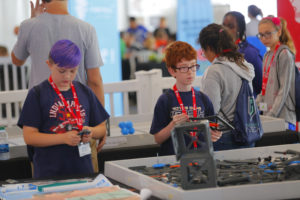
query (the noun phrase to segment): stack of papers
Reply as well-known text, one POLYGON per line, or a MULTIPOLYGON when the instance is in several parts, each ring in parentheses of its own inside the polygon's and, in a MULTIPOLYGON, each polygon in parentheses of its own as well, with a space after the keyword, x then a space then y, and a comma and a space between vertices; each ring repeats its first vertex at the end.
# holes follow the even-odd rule
POLYGON ((65 199, 72 200, 94 200, 98 199, 113 200, 119 199, 126 200, 133 200, 140 199, 139 195, 136 194, 128 190, 123 189, 118 186, 112 185, 110 181, 103 175, 99 174, 94 180, 88 179, 78 179, 58 181, 54 181, 30 183, 8 184, 0 186, 0 199, 18 200, 21 199, 34 199, 57 200, 61 200, 65 199))
POLYGON ((48 194, 34 195, 33 200, 140 200, 141 198, 136 194, 128 190, 120 188, 119 186, 109 186, 111 187, 95 188, 84 190, 78 190, 67 192, 54 193, 48 194))

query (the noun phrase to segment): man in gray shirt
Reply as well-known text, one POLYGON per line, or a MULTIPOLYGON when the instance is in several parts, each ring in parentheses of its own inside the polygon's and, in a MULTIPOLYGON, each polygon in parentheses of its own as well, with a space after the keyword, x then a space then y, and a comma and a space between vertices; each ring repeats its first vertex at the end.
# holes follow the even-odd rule
MULTIPOLYGON (((48 54, 53 44, 57 41, 63 39, 68 39, 75 43, 80 49, 83 56, 75 80, 79 81, 84 84, 89 86, 103 105, 104 105, 104 95, 102 79, 99 68, 103 63, 100 53, 96 32, 93 26, 68 14, 68 0, 42 0, 42 4, 37 0, 34 8, 32 1, 31 4, 31 19, 26 20, 21 23, 18 36, 18 39, 11 54, 13 63, 18 66, 22 66, 28 57, 31 56, 31 71, 29 85, 29 89, 49 78, 50 71, 45 61, 48 59, 48 54)), ((95 171, 98 171, 97 152, 94 152, 93 157, 95 171)), ((105 142, 105 137, 96 149, 100 150, 105 142)))

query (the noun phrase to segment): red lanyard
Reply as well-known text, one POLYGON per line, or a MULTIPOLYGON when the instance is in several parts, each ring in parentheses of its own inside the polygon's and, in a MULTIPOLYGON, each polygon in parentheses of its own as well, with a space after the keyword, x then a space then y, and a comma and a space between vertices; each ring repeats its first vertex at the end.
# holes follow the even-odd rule
MULTIPOLYGON (((185 109, 181 98, 178 91, 176 84, 174 84, 173 89, 179 104, 180 104, 180 107, 182 111, 182 113, 187 114, 187 113, 185 109)), ((196 119, 197 115, 197 111, 196 102, 195 93, 193 87, 192 88, 192 92, 193 108, 193 117, 195 117, 196 119)))
POLYGON ((235 42, 236 46, 237 45, 239 44, 241 40, 239 39, 238 38, 235 42))
MULTIPOLYGON (((181 98, 179 94, 179 92, 177 88, 176 84, 174 84, 173 89, 179 104, 180 104, 180 107, 182 111, 182 113, 187 114, 187 113, 185 109, 181 98)), ((192 92, 193 108, 193 117, 197 118, 197 113, 196 100, 195 93, 193 87, 191 88, 192 92)), ((190 132, 190 135, 193 137, 197 137, 196 134, 196 132, 190 132)), ((197 143, 195 140, 193 143, 194 148, 196 149, 197 147, 197 143)))
POLYGON ((264 97, 266 90, 266 88, 269 76, 270 69, 274 59, 276 53, 280 45, 280 44, 279 42, 276 46, 270 62, 268 68, 266 67, 268 59, 268 55, 265 60, 266 60, 265 64, 263 70, 264 68, 263 75, 262 90, 262 94, 264 97))
POLYGON ((80 112, 80 108, 78 98, 74 85, 71 82, 71 87, 73 95, 73 98, 75 103, 76 115, 74 113, 70 106, 53 81, 52 77, 50 75, 49 80, 49 81, 51 85, 56 93, 60 98, 63 102, 68 111, 69 111, 75 120, 76 120, 79 131, 81 131, 83 127, 83 121, 80 112))

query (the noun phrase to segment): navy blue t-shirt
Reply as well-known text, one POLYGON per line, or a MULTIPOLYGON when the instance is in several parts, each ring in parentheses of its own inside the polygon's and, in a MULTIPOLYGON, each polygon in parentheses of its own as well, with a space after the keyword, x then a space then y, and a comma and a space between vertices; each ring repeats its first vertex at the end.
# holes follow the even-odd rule
POLYGON ((262 58, 260 54, 259 55, 259 50, 250 44, 246 41, 239 43, 239 52, 243 54, 246 61, 252 64, 254 68, 255 74, 255 76, 253 80, 252 79, 253 90, 253 94, 255 98, 258 94, 260 94, 262 87, 262 58))
MULTIPOLYGON (((29 91, 24 104, 22 110, 18 123, 18 127, 28 126, 38 128, 39 132, 53 134, 62 134, 66 132, 66 126, 71 126, 76 129, 76 122, 66 110, 67 110, 63 103, 47 80, 38 85, 38 91, 33 88, 29 91)), ((65 144, 57 145, 45 147, 34 147, 33 164, 34 162, 34 178, 42 178, 80 174, 88 174, 93 173, 93 169, 90 155, 80 157, 77 145, 74 147, 65 144)), ((81 116, 83 116, 83 125, 92 127, 98 125, 110 117, 109 116, 93 92, 87 87, 76 81, 73 82, 79 100, 81 116)), ((76 113, 72 90, 70 89, 66 91, 61 92, 70 106, 74 113, 76 113)))
MULTIPOLYGON (((151 134, 156 134, 162 129, 166 127, 172 120, 173 116, 182 113, 180 106, 173 90, 169 89, 169 90, 160 96, 157 102, 154 110, 154 114, 150 131, 151 134), (165 93, 169 93, 168 95, 165 93)), ((196 101, 197 109, 197 117, 202 118, 206 116, 210 116, 215 114, 213 106, 209 98, 203 93, 195 90, 196 101)), ((179 92, 179 93, 189 117, 193 117, 193 111, 192 92, 190 91, 188 92, 179 92)), ((160 155, 171 155, 175 154, 171 137, 170 137, 160 145, 160 155)))

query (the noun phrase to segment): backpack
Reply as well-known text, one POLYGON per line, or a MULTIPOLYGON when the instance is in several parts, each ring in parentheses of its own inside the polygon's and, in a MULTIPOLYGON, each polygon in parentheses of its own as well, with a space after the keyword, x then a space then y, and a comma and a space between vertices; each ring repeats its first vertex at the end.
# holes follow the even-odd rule
MULTIPOLYGON (((234 136, 234 141, 241 144, 251 144, 258 140, 262 137, 263 133, 262 125, 260 119, 259 113, 253 94, 249 85, 248 81, 242 78, 242 85, 236 100, 236 105, 233 122, 232 120, 231 124, 236 128, 233 130, 234 136)), ((224 113, 221 108, 220 111, 229 122, 228 117, 224 113)))
MULTIPOLYGON (((300 120, 300 73, 298 68, 295 64, 295 102, 293 102, 295 106, 296 120, 298 123, 300 120)), ((288 47, 284 47, 286 48, 282 48, 280 52, 278 53, 278 57, 279 56, 282 50, 285 49, 289 50, 294 56, 293 51, 292 53, 288 47)), ((278 74, 277 72, 277 78, 279 86, 280 86, 280 84, 278 74)), ((293 99, 292 97, 291 99, 293 99)))

